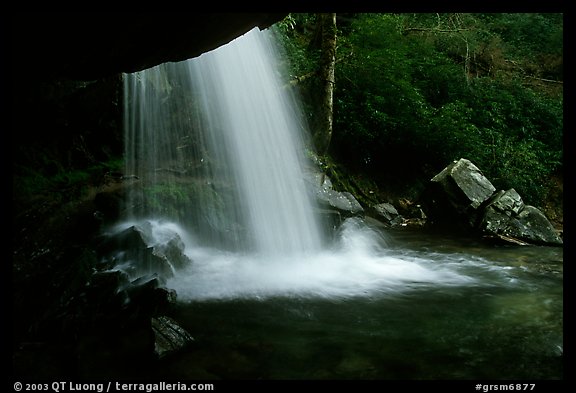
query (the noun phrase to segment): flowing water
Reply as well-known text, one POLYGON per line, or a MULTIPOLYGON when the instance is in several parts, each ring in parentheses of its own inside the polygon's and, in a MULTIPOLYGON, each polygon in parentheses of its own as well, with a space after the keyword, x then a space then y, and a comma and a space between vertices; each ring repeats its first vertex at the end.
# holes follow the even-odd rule
POLYGON ((172 316, 195 337, 195 342, 189 349, 163 361, 150 375, 183 379, 318 380, 563 380, 563 249, 556 247, 490 245, 475 239, 437 236, 419 231, 372 229, 360 220, 353 219, 346 222, 332 245, 314 255, 302 258, 269 258, 202 247, 174 224, 154 222, 158 227, 178 231, 185 241, 187 252, 195 263, 168 281, 168 286, 176 290, 179 300, 172 316))
POLYGON ((270 35, 256 29, 225 46, 192 60, 173 64, 163 64, 148 70, 126 76, 126 171, 144 181, 145 185, 130 196, 127 209, 129 219, 154 215, 174 218, 202 237, 207 244, 227 245, 235 251, 247 251, 262 255, 289 255, 319 251, 323 239, 318 218, 314 213, 314 203, 304 181, 305 152, 307 134, 297 104, 291 92, 283 87, 275 66, 276 48, 270 35))
POLYGON ((164 361, 156 372, 163 377, 187 378, 254 379, 561 379, 563 375, 563 248, 484 245, 472 239, 445 238, 428 234, 373 228, 360 218, 347 219, 333 236, 322 233, 323 223, 302 175, 306 167, 306 130, 292 96, 283 88, 276 74, 275 49, 269 33, 255 30, 218 49, 186 62, 162 65, 127 77, 127 172, 139 177, 139 185, 127 201, 126 225, 145 221, 152 227, 156 244, 177 234, 191 263, 177 270, 165 283, 179 295, 174 317, 196 338, 193 347, 164 361))

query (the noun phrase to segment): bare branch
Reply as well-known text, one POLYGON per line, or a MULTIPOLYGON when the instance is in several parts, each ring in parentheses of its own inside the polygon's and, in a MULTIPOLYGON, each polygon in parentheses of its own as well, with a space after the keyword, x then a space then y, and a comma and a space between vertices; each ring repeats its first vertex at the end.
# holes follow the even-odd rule
POLYGON ((543 82, 550 83, 563 84, 563 81, 560 81, 548 79, 540 78, 532 76, 526 76, 523 78, 526 78, 538 80, 543 82))
POLYGON ((464 28, 449 29, 429 28, 421 28, 414 27, 410 28, 405 28, 403 29, 403 33, 405 34, 412 31, 426 32, 437 33, 456 33, 464 31, 469 31, 472 29, 464 28))
MULTIPOLYGON (((309 73, 305 74, 301 76, 298 76, 293 79, 289 81, 288 85, 290 86, 294 86, 298 84, 303 82, 313 76, 317 75, 319 72, 319 70, 316 70, 309 73)), ((351 51, 351 52, 344 56, 342 56, 337 59, 336 59, 335 63, 338 63, 352 56, 353 55, 353 51, 351 51)))

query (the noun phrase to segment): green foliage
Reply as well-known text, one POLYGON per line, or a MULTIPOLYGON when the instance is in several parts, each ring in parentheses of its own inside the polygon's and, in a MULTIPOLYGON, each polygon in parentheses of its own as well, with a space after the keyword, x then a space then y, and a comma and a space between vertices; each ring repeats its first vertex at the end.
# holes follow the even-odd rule
POLYGON ((40 169, 35 169, 28 167, 17 167, 13 179, 14 193, 18 200, 24 203, 33 201, 37 198, 48 197, 58 201, 65 202, 83 196, 87 191, 89 186, 96 186, 102 184, 105 180, 106 175, 112 172, 120 172, 123 167, 123 160, 119 158, 112 158, 105 162, 98 163, 87 168, 79 169, 67 169, 59 161, 52 159, 47 153, 39 158, 45 165, 40 169))
POLYGON ((274 25, 273 29, 280 43, 281 48, 285 54, 282 58, 289 62, 280 65, 279 69, 289 72, 289 75, 285 75, 285 79, 288 81, 315 71, 319 63, 320 54, 318 50, 314 50, 310 48, 308 34, 312 34, 315 28, 316 20, 316 15, 307 13, 291 13, 283 20, 274 25))
POLYGON ((528 59, 532 58, 536 58, 544 54, 549 54, 562 55, 563 51, 563 15, 556 13, 495 13, 493 14, 482 14, 478 17, 485 21, 487 27, 500 36, 506 44, 506 49, 512 52, 515 57, 528 59))
POLYGON ((177 212, 178 207, 182 206, 186 206, 191 203, 190 196, 182 185, 170 184, 157 184, 144 188, 144 192, 143 195, 147 198, 146 201, 150 210, 158 214, 170 216, 177 212))
POLYGON ((90 174, 84 171, 78 170, 74 170, 72 171, 59 173, 50 180, 57 186, 68 189, 70 187, 74 187, 75 185, 87 182, 90 178, 90 174))
MULTIPOLYGON (((146 214, 157 215, 179 219, 186 220, 190 217, 189 213, 199 206, 206 211, 200 213, 214 215, 223 210, 224 206, 224 201, 218 192, 212 187, 204 183, 195 181, 179 182, 165 181, 143 187, 144 202, 146 214)), ((200 212, 194 211, 193 216, 197 216, 200 212)))
POLYGON ((536 140, 529 139, 513 141, 513 147, 504 153, 499 165, 497 172, 498 178, 495 178, 493 182, 502 189, 515 188, 525 200, 530 202, 543 203, 542 199, 546 190, 545 186, 549 176, 557 169, 557 158, 543 143, 536 140))
MULTIPOLYGON (((562 169, 563 151, 563 102, 560 85, 536 84, 532 82, 541 78, 562 79, 562 14, 347 14, 338 41, 335 95, 334 100, 334 128, 330 155, 356 173, 362 172, 377 180, 381 187, 397 187, 396 191, 424 182, 453 160, 463 157, 474 161, 499 189, 515 188, 529 204, 538 205, 544 196, 543 184, 551 174, 562 169)), ((291 42, 305 54, 304 38, 294 29, 291 33, 299 38, 291 42)))
POLYGON ((13 175, 13 192, 15 201, 30 201, 37 195, 41 194, 50 188, 50 179, 37 171, 29 168, 23 168, 20 173, 13 175))

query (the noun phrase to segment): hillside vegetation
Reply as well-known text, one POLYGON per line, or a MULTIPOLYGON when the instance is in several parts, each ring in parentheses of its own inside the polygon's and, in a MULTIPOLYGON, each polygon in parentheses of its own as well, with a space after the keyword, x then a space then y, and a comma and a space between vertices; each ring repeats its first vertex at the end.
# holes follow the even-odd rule
MULTIPOLYGON (((425 14, 337 14, 337 45, 333 111, 334 127, 330 148, 324 159, 329 166, 347 174, 356 183, 370 188, 375 199, 386 195, 399 195, 416 198, 428 180, 453 160, 464 157, 475 163, 498 189, 515 188, 527 203, 542 207, 550 203, 549 197, 563 177, 563 14, 425 14)), ((303 97, 306 113, 312 118, 316 107, 313 94, 318 82, 317 68, 321 55, 315 14, 292 14, 276 26, 290 60, 288 79, 303 97)), ((561 203, 556 191, 556 204, 561 203)))

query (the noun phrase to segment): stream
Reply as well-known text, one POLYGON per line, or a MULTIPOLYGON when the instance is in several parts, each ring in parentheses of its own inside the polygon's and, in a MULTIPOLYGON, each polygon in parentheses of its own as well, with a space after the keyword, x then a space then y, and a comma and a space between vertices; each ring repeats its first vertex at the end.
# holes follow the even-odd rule
MULTIPOLYGON (((238 285, 234 293, 214 291, 207 297, 184 292, 178 303, 175 317, 196 339, 191 350, 167 360, 161 375, 181 378, 256 379, 307 379, 431 380, 476 379, 518 380, 563 379, 563 248, 488 244, 477 239, 445 237, 402 230, 388 230, 380 240, 386 243, 379 261, 383 268, 396 276, 387 281, 377 275, 367 284, 368 277, 345 279, 354 274, 353 263, 362 264, 361 257, 348 255, 349 272, 337 281, 291 292, 288 288, 291 284, 278 291, 269 291, 266 286, 259 287, 238 285), (444 274, 431 280, 409 271, 410 264, 440 272, 452 272, 455 276, 444 274), (361 291, 339 292, 329 287, 354 286, 355 279, 361 291)), ((212 279, 227 280, 213 271, 212 279)))

